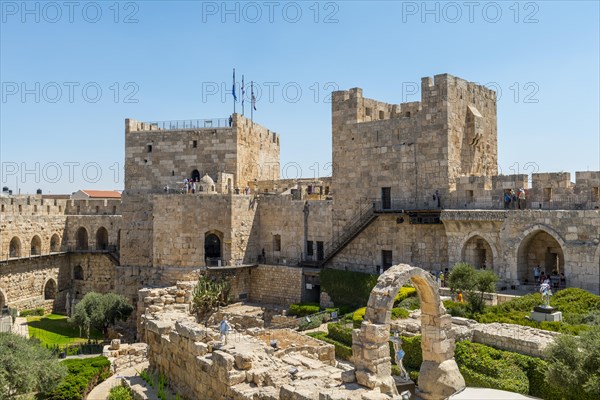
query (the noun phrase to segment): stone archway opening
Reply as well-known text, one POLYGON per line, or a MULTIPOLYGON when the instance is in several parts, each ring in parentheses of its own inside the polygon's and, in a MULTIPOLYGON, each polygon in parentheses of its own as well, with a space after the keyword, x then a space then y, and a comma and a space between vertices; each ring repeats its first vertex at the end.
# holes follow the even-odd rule
POLYGON ((356 379, 358 383, 371 389, 378 388, 384 393, 391 395, 399 395, 391 373, 391 359, 389 351, 391 312, 396 295, 404 283, 411 282, 417 290, 421 306, 421 325, 423 362, 420 369, 419 380, 420 398, 428 400, 442 400, 464 388, 465 382, 454 359, 455 341, 447 334, 452 320, 441 302, 438 287, 429 273, 423 269, 399 263, 383 273, 379 278, 369 297, 364 320, 360 328, 353 331, 353 356, 356 368, 356 379))
POLYGON ((88 250, 88 233, 85 227, 81 227, 77 230, 76 237, 76 250, 88 250))
POLYGON ((41 241, 40 236, 36 235, 31 239, 30 255, 41 255, 41 241))
POLYGON ((55 234, 52 235, 50 243, 50 251, 54 253, 60 251, 61 244, 60 243, 60 239, 59 235, 55 233, 55 234))
POLYGON ((57 288, 56 281, 53 279, 49 279, 44 286, 44 300, 54 300, 56 297, 57 292, 57 288))
POLYGON ((519 246, 517 257, 517 279, 523 283, 534 283, 533 271, 534 267, 539 266, 542 272, 550 276, 554 271, 559 274, 564 271, 564 253, 560 244, 554 237, 544 230, 538 230, 531 233, 524 238, 519 246))
POLYGON ((108 248, 108 231, 103 227, 99 227, 96 233, 96 249, 99 250, 107 250, 108 248))
POLYGON ((466 242, 462 249, 461 257, 462 261, 470 264, 479 269, 486 269, 493 270, 493 251, 486 239, 478 235, 474 235, 466 242))
POLYGON ((9 257, 12 258, 16 258, 21 257, 21 242, 19 238, 15 236, 11 240, 9 246, 9 257))
POLYGON ((219 265, 219 263, 222 259, 222 234, 219 232, 207 232, 205 235, 204 247, 205 261, 207 266, 214 266, 219 265))

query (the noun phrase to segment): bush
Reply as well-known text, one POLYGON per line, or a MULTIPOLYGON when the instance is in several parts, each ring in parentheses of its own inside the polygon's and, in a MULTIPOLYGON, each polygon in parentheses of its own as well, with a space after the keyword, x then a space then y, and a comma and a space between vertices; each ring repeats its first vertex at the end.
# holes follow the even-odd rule
POLYGON ((310 317, 306 317, 302 319, 301 323, 299 324, 298 331, 303 331, 311 329, 317 328, 323 323, 324 319, 329 317, 329 314, 325 313, 321 313, 310 317))
POLYGON ((403 308, 393 308, 392 311, 392 319, 397 319, 408 318, 409 316, 409 312, 407 309, 403 308))
POLYGON ((298 304, 291 304, 288 311, 288 315, 302 317, 318 313, 320 310, 319 304, 315 303, 300 303, 298 304))
POLYGON ((360 328, 361 324, 364 319, 364 318, 366 311, 366 307, 363 307, 358 309, 354 312, 352 317, 353 323, 354 328, 360 328))
POLYGON ((352 356, 352 350, 351 345, 349 346, 345 344, 339 342, 327 336, 326 332, 313 332, 308 334, 308 335, 312 337, 323 341, 330 344, 333 344, 335 348, 335 353, 336 357, 346 360, 350 360, 352 356))
POLYGON ((58 387, 46 394, 45 400, 80 400, 85 397, 91 390, 95 386, 106 379, 110 374, 110 363, 107 357, 100 357, 81 359, 71 359, 61 362, 67 367, 69 374, 63 379, 58 387))
POLYGON ((582 289, 576 288, 569 288, 557 292, 553 297, 552 295, 550 302, 551 306, 555 307, 564 313, 568 313, 587 314, 594 311, 600 310, 600 297, 582 289))
POLYGON ((352 328, 347 328, 340 324, 336 323, 328 323, 328 337, 341 343, 348 346, 352 346, 352 328))
POLYGON ((465 303, 455 302, 451 300, 444 300, 443 304, 449 314, 455 317, 470 318, 471 315, 465 303))
POLYGON ((337 306, 347 306, 355 309, 367 303, 371 291, 376 284, 378 276, 374 275, 351 271, 345 271, 326 268, 321 271, 320 276, 321 287, 330 297, 337 306))
POLYGON ((417 293, 415 288, 411 286, 404 286, 400 288, 400 289, 394 300, 394 307, 398 306, 399 303, 406 299, 410 297, 416 297, 417 293))
POLYGON ((125 386, 116 386, 111 389, 107 400, 132 400, 134 399, 133 394, 131 389, 125 386))
POLYGON ((36 308, 34 309, 24 310, 19 313, 20 317, 37 316, 43 316, 46 314, 44 308, 36 308))
POLYGON ((419 308, 420 308, 420 301, 418 297, 409 297, 399 302, 401 303, 398 303, 397 307, 404 308, 410 310, 415 310, 419 308))
POLYGON ((414 370, 419 370, 421 366, 422 362, 421 338, 420 334, 416 336, 410 337, 402 336, 402 348, 405 352, 405 355, 403 359, 403 364, 407 369, 414 370))

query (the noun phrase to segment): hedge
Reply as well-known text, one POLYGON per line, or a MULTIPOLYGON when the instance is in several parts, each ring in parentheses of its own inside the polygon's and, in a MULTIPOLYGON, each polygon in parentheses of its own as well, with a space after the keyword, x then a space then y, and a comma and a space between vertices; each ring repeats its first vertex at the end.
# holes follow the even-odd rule
POLYGON ((317 303, 300 303, 298 304, 291 304, 288 311, 288 315, 302 317, 318 313, 320 310, 320 305, 317 303))
POLYGON ((403 308, 393 308, 392 311, 392 319, 397 319, 408 318, 409 316, 409 312, 407 309, 403 308))
POLYGON ((352 317, 353 323, 354 328, 360 328, 360 326, 364 318, 366 311, 366 307, 363 307, 358 309, 354 312, 352 317))
POLYGON ((340 324, 334 323, 329 323, 327 327, 328 327, 328 337, 341 343, 348 346, 352 346, 352 328, 347 328, 340 324))
POLYGON ((43 316, 46 314, 45 309, 40 307, 40 308, 31 309, 20 311, 19 314, 20 317, 37 316, 43 316))
POLYGON ((330 315, 326 313, 319 313, 321 314, 314 315, 307 319, 307 318, 302 319, 301 323, 299 324, 298 331, 303 331, 311 329, 317 328, 323 323, 326 318, 329 319, 330 315))
POLYGON ((371 291, 377 282, 378 276, 369 274, 351 271, 345 271, 325 268, 321 271, 320 275, 321 289, 328 294, 336 306, 347 306, 355 309, 362 306, 367 303, 371 291))
POLYGON ((335 349, 335 353, 336 357, 346 360, 350 360, 352 356, 352 350, 351 346, 346 345, 335 340, 327 336, 326 332, 312 332, 307 334, 312 337, 334 345, 335 349))
POLYGON ((98 357, 83 359, 70 359, 63 361, 69 372, 57 388, 45 395, 45 400, 80 400, 86 397, 93 387, 106 379, 110 374, 110 361, 105 357, 98 357))
POLYGON ((394 300, 394 305, 395 307, 404 300, 410 297, 414 297, 418 294, 417 293, 415 288, 411 286, 404 286, 400 288, 400 289, 394 300))

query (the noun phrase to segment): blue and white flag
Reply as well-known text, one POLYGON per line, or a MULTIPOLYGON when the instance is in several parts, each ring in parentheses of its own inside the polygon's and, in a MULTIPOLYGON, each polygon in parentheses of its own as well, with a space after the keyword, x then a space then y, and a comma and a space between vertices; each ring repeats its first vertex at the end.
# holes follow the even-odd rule
POLYGON ((251 101, 253 110, 256 110, 256 98, 254 94, 253 87, 253 82, 251 82, 251 101))
POLYGON ((235 67, 233 70, 233 76, 232 93, 234 99, 234 102, 237 102, 236 90, 235 85, 235 67))

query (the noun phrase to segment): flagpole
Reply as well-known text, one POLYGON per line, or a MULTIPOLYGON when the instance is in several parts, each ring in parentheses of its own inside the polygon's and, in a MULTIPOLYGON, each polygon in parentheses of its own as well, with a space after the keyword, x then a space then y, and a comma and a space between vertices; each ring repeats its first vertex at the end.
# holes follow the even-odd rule
POLYGON ((253 124, 253 118, 254 102, 255 102, 254 98, 253 85, 253 81, 251 81, 251 95, 252 99, 251 106, 251 120, 253 124))
POLYGON ((245 92, 244 87, 244 75, 242 75, 241 95, 241 99, 242 113, 242 117, 244 114, 244 96, 245 92))
POLYGON ((235 103, 236 103, 235 86, 235 67, 233 70, 233 83, 232 88, 233 106, 233 114, 237 113, 236 112, 236 108, 235 103))

